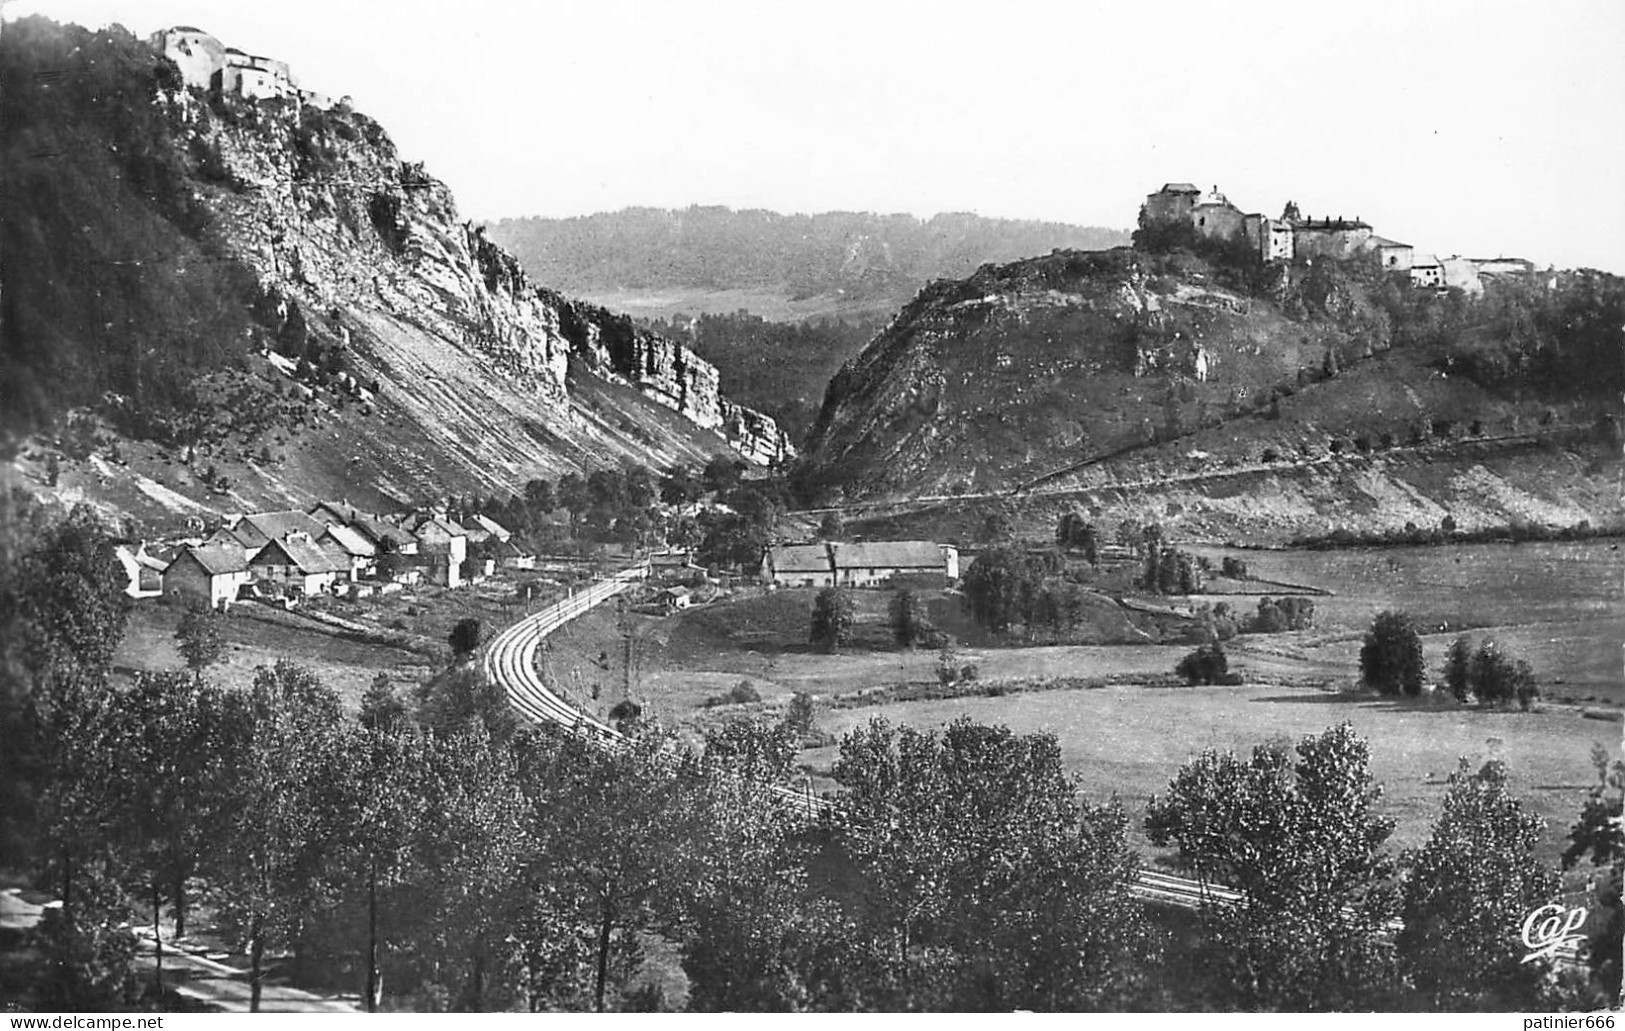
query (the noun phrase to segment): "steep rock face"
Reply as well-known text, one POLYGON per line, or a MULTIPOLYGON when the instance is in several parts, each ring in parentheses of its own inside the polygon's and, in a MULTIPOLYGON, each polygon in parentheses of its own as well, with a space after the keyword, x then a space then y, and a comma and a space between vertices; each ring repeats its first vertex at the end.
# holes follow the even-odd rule
POLYGON ((196 131, 192 146, 206 155, 203 164, 221 184, 218 225, 257 277, 273 310, 268 319, 283 337, 308 335, 345 345, 390 334, 391 323, 455 345, 566 425, 591 425, 592 418, 570 407, 569 372, 572 359, 589 373, 626 383, 701 430, 718 433, 752 462, 775 461, 793 453, 786 436, 765 416, 735 419, 725 427, 716 369, 682 346, 633 326, 629 319, 537 287, 509 254, 485 238, 484 231, 461 221, 449 190, 417 166, 400 163, 386 134, 367 118, 342 108, 327 113, 270 104, 206 108, 188 97, 196 131))
POLYGON ((1327 347, 1347 347, 1346 333, 1322 324, 1293 326, 1272 306, 1220 287, 1197 267, 1180 272, 1128 249, 1099 252, 1064 252, 1001 266, 985 266, 968 279, 929 284, 830 384, 808 453, 824 482, 858 494, 886 490, 959 491, 1013 486, 1063 463, 1148 442, 1214 420, 1274 383, 1290 382, 1301 364, 1314 364, 1327 347))

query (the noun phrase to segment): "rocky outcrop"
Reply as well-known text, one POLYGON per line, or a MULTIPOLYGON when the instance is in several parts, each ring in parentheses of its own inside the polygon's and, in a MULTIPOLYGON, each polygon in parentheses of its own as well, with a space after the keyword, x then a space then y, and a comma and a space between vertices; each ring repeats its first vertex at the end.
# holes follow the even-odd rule
POLYGON ((266 320, 281 337, 313 335, 319 343, 348 346, 352 329, 376 328, 380 316, 415 328, 477 357, 481 366, 551 409, 569 405, 569 364, 629 385, 701 430, 716 433, 750 461, 770 461, 790 454, 789 442, 769 417, 743 410, 726 421, 717 370, 685 347, 635 326, 630 319, 537 287, 513 257, 459 217, 451 191, 417 165, 401 163, 385 132, 372 120, 343 106, 326 112, 284 103, 216 103, 187 103, 191 147, 219 191, 217 229, 252 270, 266 299, 266 320))

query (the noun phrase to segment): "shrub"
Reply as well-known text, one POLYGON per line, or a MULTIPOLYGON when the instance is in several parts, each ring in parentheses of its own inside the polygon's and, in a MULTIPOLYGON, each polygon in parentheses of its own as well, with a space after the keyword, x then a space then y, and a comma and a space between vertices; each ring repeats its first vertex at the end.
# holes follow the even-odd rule
POLYGON ((1221 683, 1228 670, 1228 659, 1222 646, 1215 641, 1201 646, 1181 659, 1175 668, 1175 672, 1184 679, 1189 685, 1221 683))
POLYGON ((1246 579, 1250 576, 1247 564, 1241 559, 1231 556, 1227 556, 1222 559, 1221 568, 1222 574, 1226 577, 1236 579, 1246 579))
POLYGON ((761 698, 760 692, 747 681, 741 680, 728 693, 728 700, 735 704, 745 704, 759 702, 761 698))
POLYGON ((1360 655, 1361 677, 1364 683, 1385 694, 1405 694, 1413 696, 1420 694, 1424 675, 1422 643, 1412 618, 1403 613, 1386 611, 1378 614, 1365 636, 1360 655))

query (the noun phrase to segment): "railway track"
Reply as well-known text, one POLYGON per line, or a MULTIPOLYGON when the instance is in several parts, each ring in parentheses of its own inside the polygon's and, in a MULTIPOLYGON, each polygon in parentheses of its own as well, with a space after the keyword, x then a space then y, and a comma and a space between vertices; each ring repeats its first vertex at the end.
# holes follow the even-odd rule
MULTIPOLYGON (((558 628, 641 582, 648 574, 647 564, 626 569, 515 623, 494 637, 487 645, 483 665, 486 676, 503 687, 511 705, 528 721, 557 725, 571 733, 587 737, 608 748, 621 748, 627 740, 617 729, 589 713, 580 711, 553 693, 538 672, 536 657, 544 639, 558 628)), ((1194 910, 1206 904, 1237 905, 1245 901, 1242 894, 1230 888, 1160 871, 1141 869, 1131 892, 1143 902, 1194 910)), ((805 792, 774 784, 771 789, 779 804, 810 819, 838 811, 836 802, 805 792)), ((1576 962, 1572 946, 1560 958, 1571 963, 1576 962)), ((1401 924, 1394 920, 1388 930, 1397 931, 1401 924)))

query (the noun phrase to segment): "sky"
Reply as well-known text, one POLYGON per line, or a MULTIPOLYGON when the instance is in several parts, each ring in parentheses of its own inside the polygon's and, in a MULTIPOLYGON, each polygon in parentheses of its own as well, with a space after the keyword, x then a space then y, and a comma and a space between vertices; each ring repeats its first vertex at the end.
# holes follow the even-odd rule
POLYGON ((787 211, 862 210, 928 215, 946 210, 1132 229, 1142 198, 1168 180, 1218 186, 1242 209, 1276 215, 1292 199, 1306 215, 1364 217, 1379 233, 1440 255, 1521 256, 1545 264, 1625 270, 1625 9, 1622 0, 1362 0, 1358 2, 1094 2, 838 0, 555 0, 543 4, 493 0, 271 0, 10 0, 7 19, 37 13, 94 27, 116 22, 142 35, 173 24, 193 24, 244 50, 287 60, 304 87, 349 96, 393 136, 402 154, 451 185, 465 218, 580 215, 632 206, 726 205, 787 211))

